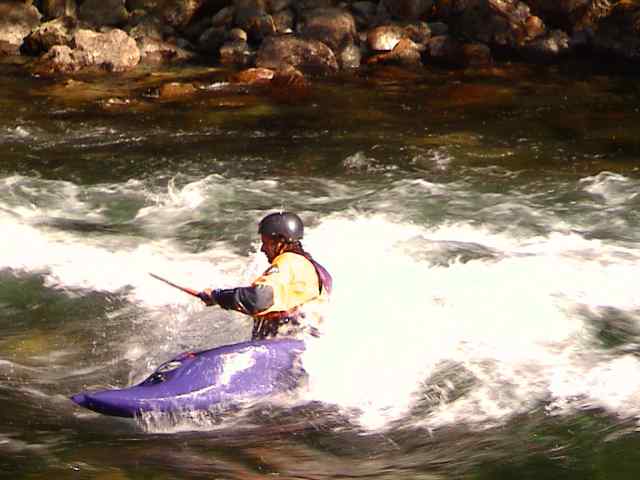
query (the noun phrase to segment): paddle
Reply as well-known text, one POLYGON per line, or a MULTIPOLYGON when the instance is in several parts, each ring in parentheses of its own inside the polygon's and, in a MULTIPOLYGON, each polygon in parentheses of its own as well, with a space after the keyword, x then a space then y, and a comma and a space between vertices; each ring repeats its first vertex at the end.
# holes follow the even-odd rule
POLYGON ((170 281, 155 274, 151 273, 149 273, 150 276, 186 293, 195 297, 199 298, 203 300, 199 292, 195 290, 185 287, 180 286, 170 281))

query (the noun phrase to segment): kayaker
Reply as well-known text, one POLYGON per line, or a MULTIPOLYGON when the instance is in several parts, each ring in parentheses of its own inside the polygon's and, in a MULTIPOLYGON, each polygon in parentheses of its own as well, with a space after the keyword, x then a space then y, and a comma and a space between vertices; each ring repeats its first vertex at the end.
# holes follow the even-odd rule
POLYGON ((270 264, 269 268, 249 286, 226 289, 206 289, 197 294, 207 306, 218 305, 225 309, 234 310, 252 316, 254 320, 252 335, 252 340, 258 340, 279 337, 295 337, 300 338, 306 335, 319 336, 322 321, 321 306, 326 303, 332 287, 332 278, 328 271, 311 257, 304 249, 301 243, 304 228, 303 223, 299 216, 290 212, 276 212, 266 216, 260 221, 258 230, 262 243, 261 250, 266 256, 270 264))

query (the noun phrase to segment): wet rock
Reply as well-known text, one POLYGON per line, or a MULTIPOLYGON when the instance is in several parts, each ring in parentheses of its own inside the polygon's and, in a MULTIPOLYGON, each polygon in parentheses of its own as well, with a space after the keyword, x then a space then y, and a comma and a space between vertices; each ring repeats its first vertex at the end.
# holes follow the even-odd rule
POLYGON ((572 47, 569 35, 563 31, 559 30, 555 30, 546 35, 538 38, 526 44, 523 50, 525 57, 530 60, 538 62, 548 62, 555 61, 559 58, 572 52, 572 47))
POLYGON ((338 71, 338 64, 334 53, 327 45, 316 40, 305 40, 294 35, 270 36, 262 44, 257 54, 256 66, 277 70, 281 70, 290 67, 322 73, 329 73, 338 71))
POLYGON ((235 11, 234 6, 227 6, 218 11, 211 19, 211 26, 216 27, 228 27, 232 25, 234 17, 235 11))
POLYGON ((197 50, 203 53, 210 53, 217 52, 224 43, 227 35, 227 30, 223 27, 212 27, 203 32, 200 36, 197 42, 197 50))
POLYGON ((362 53, 360 47, 352 43, 350 43, 336 53, 336 57, 338 61, 341 68, 347 70, 352 69, 356 69, 360 67, 362 59, 362 53))
POLYGON ((0 42, 6 42, 7 44, 14 45, 18 48, 23 42, 24 38, 40 25, 41 16, 36 7, 17 1, 5 1, 0 3, 0 42))
POLYGON ((238 83, 251 85, 258 84, 269 84, 276 74, 272 69, 258 68, 248 68, 250 69, 243 70, 231 76, 230 81, 234 83, 238 83))
POLYGON ((224 65, 249 66, 254 64, 256 56, 256 52, 249 45, 246 41, 237 40, 224 43, 219 50, 220 63, 224 65))
POLYGON ((619 60, 620 59, 630 62, 637 68, 637 63, 640 59, 640 5, 634 2, 621 2, 614 7, 608 17, 600 20, 598 24, 598 28, 593 37, 592 42, 597 52, 604 54, 619 60))
POLYGON ((266 4, 264 0, 235 0, 235 4, 234 25, 246 31, 251 42, 260 43, 266 37, 275 33, 276 29, 272 16, 266 12, 266 4))
POLYGON ((365 28, 371 25, 376 17, 377 9, 377 5, 370 1, 359 1, 352 3, 351 8, 355 19, 357 24, 361 28, 365 28))
POLYGON ((166 36, 176 34, 173 28, 164 24, 155 16, 146 14, 132 21, 126 30, 131 37, 135 39, 149 38, 161 40, 166 36))
POLYGON ((425 17, 430 12, 433 7, 434 3, 432 0, 383 0, 381 2, 392 17, 404 20, 416 20, 425 17))
POLYGON ((431 36, 436 36, 445 35, 449 33, 449 28, 447 24, 443 22, 429 22, 428 25, 430 32, 431 36))
POLYGON ((197 92, 197 88, 193 84, 189 83, 172 82, 161 85, 158 92, 158 98, 161 100, 172 100, 195 94, 197 92))
POLYGON ((316 9, 306 12, 302 17, 298 26, 299 32, 303 37, 317 40, 326 44, 335 52, 347 45, 354 43, 357 35, 355 21, 351 13, 343 9, 335 8, 329 9, 316 9))
POLYGON ((407 36, 413 41, 417 44, 421 45, 425 45, 432 35, 431 29, 426 22, 414 22, 404 25, 404 30, 407 36))
POLYGON ((270 94, 276 100, 283 103, 298 103, 306 101, 311 94, 311 85, 307 80, 302 72, 292 67, 289 67, 276 71, 274 76, 270 83, 270 94))
POLYGON ((78 12, 79 19, 92 25, 98 27, 108 26, 113 27, 117 27, 124 26, 129 19, 129 13, 125 7, 125 0, 85 0, 81 5, 78 12))
POLYGON ((421 64, 421 47, 408 38, 402 38, 390 52, 375 55, 366 62, 370 64, 385 63, 390 63, 411 66, 416 66, 421 64))
POLYGON ((475 67, 491 65, 492 61, 491 50, 487 45, 480 43, 463 43, 447 35, 433 37, 428 41, 426 52, 428 58, 435 63, 440 63, 455 67, 466 67, 471 66, 475 67))
POLYGON ((549 23, 553 25, 558 25, 566 29, 571 29, 578 22, 585 18, 591 4, 596 3, 591 0, 526 0, 534 14, 544 19, 549 23))
POLYGON ((290 9, 285 9, 275 13, 271 15, 275 26, 276 33, 292 33, 294 28, 294 20, 295 16, 293 11, 290 9))
POLYGON ((6 41, 0 40, 0 58, 5 57, 15 56, 20 54, 20 49, 18 45, 13 44, 6 41))
POLYGON ((445 0, 438 0, 437 7, 438 15, 448 23, 454 36, 465 38, 471 38, 482 43, 493 45, 506 49, 516 50, 532 39, 532 35, 539 33, 543 26, 535 24, 540 18, 532 19, 532 12, 526 3, 516 0, 460 0, 449 2, 445 0))
POLYGON ((233 28, 228 32, 227 36, 227 40, 232 41, 236 41, 247 42, 248 40, 248 36, 246 32, 242 29, 238 28, 233 28))
POLYGON ((267 0, 266 5, 269 12, 273 14, 283 11, 290 8, 294 0, 267 0))
POLYGON ((42 11, 46 19, 53 19, 65 16, 76 17, 77 13, 77 7, 76 0, 42 0, 42 11))
POLYGON ((141 63, 150 64, 158 64, 184 62, 194 59, 195 55, 192 51, 180 47, 174 43, 161 40, 156 38, 148 37, 139 37, 136 41, 140 54, 140 59, 141 63))
POLYGON ((156 16, 164 23, 178 29, 186 28, 194 18, 198 10, 206 4, 208 7, 212 8, 216 1, 194 0, 125 0, 128 11, 143 10, 156 16))
POLYGON ((292 1, 290 6, 294 10, 296 14, 300 15, 306 11, 315 9, 324 8, 329 8, 333 7, 335 2, 331 0, 298 0, 296 1, 292 1))
POLYGON ((51 21, 42 24, 34 31, 26 37, 22 46, 22 51, 27 54, 34 55, 39 55, 47 51, 55 45, 71 45, 75 32, 78 27, 78 23, 76 19, 68 17, 61 17, 51 21))
POLYGON ((370 49, 374 51, 389 51, 393 50, 400 40, 406 37, 406 34, 404 29, 398 25, 383 25, 372 29, 367 32, 367 42, 370 49))

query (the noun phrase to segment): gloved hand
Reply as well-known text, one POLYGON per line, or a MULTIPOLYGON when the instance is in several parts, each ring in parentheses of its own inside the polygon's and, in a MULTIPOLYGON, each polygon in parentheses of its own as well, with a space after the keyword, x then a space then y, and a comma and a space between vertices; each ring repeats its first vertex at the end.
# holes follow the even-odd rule
POLYGON ((208 306, 212 306, 216 304, 216 302, 211 289, 206 289, 198 293, 198 298, 199 298, 208 306))

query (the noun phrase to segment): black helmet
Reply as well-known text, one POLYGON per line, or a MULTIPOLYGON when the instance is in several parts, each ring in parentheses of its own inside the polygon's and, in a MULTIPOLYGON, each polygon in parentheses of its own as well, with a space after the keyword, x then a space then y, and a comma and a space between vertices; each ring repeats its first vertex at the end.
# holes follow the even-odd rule
POLYGON ((301 240, 303 236, 303 223, 299 216, 294 213, 286 212, 277 212, 265 216, 260 222, 258 232, 260 234, 271 236, 281 236, 285 241, 290 242, 301 240))

